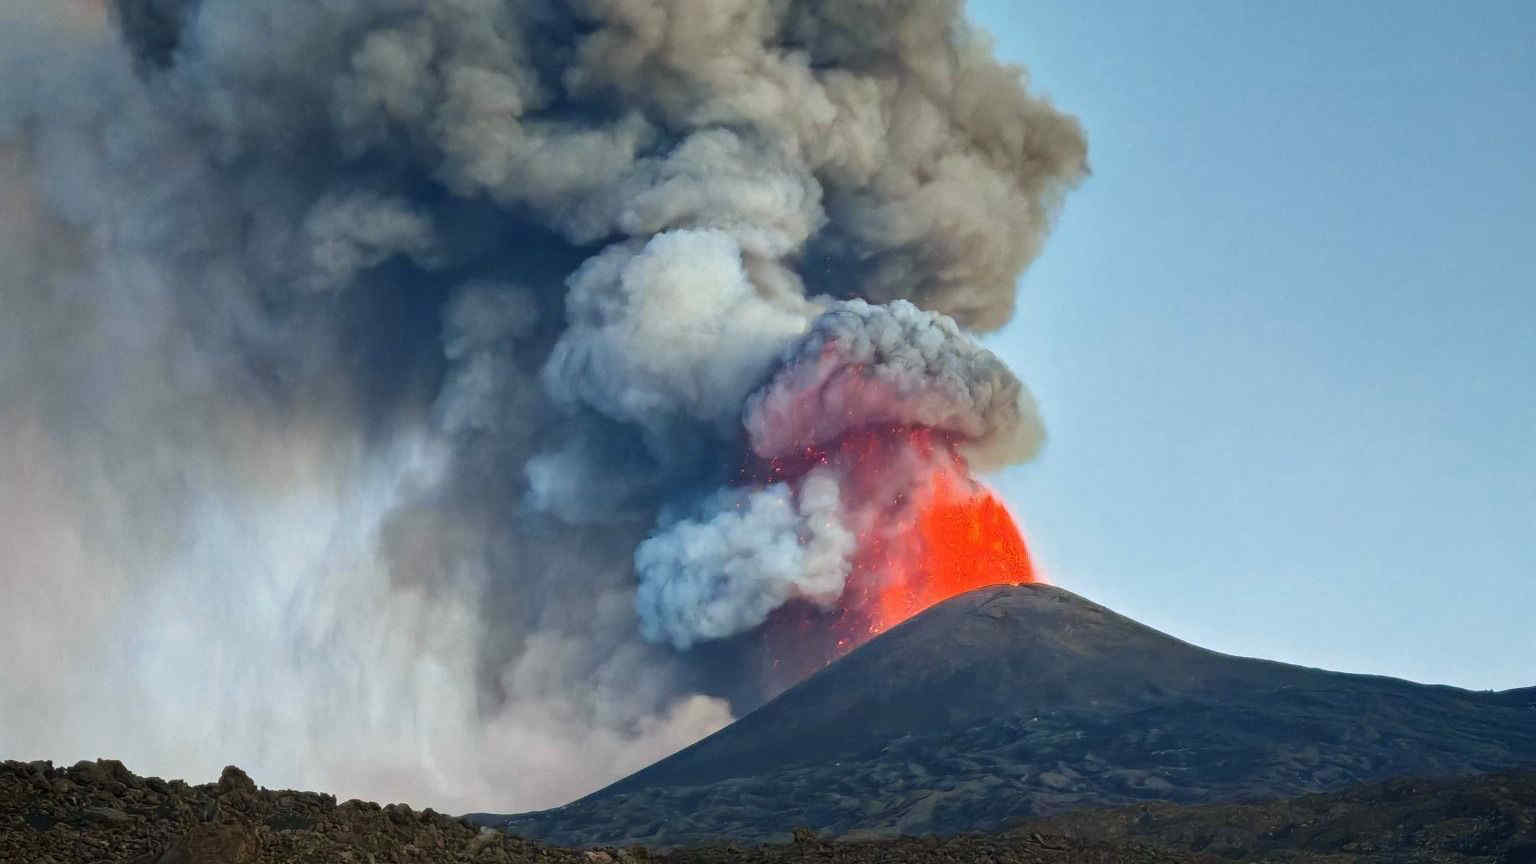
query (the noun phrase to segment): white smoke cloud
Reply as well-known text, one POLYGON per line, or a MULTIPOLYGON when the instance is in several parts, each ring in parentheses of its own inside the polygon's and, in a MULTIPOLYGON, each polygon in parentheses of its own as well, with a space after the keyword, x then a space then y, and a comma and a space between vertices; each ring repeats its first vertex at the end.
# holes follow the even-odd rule
POLYGON ((827 606, 835 602, 844 588, 857 538, 842 523, 837 479, 829 470, 810 471, 793 489, 785 482, 755 490, 723 489, 702 503, 695 514, 676 521, 638 546, 635 556, 639 585, 636 601, 645 637, 687 649, 696 642, 743 633, 765 622, 768 614, 796 596, 827 606))
POLYGON ((783 346, 800 334, 807 324, 806 303, 787 309, 761 296, 749 281, 736 240, 723 231, 677 230, 658 235, 642 247, 614 246, 586 262, 571 278, 567 306, 569 326, 551 353, 543 379, 552 395, 585 403, 609 417, 644 428, 659 452, 675 446, 674 431, 685 422, 707 424, 726 438, 732 434, 743 398, 767 373, 783 346))

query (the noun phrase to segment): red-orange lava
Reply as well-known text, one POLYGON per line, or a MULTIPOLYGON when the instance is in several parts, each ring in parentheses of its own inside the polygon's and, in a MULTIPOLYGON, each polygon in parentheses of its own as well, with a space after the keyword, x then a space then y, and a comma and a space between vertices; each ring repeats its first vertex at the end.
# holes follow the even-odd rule
POLYGON ((827 448, 809 447, 794 458, 772 460, 764 472, 774 479, 793 478, 820 466, 839 472, 844 512, 858 538, 858 550, 832 626, 838 636, 831 656, 840 655, 931 606, 969 590, 994 584, 1035 582, 1038 578, 1021 533, 998 496, 970 476, 970 469, 955 443, 940 432, 924 427, 880 426, 860 429, 827 448))
POLYGON ((908 550, 911 559, 891 569, 877 587, 874 608, 870 610, 870 631, 880 633, 933 605, 976 588, 1003 583, 1020 584, 1036 581, 1035 573, 1023 537, 1004 505, 992 492, 971 479, 938 472, 930 478, 925 501, 919 503, 908 550))
POLYGON ((743 472, 745 482, 794 482, 812 470, 831 470, 838 475, 843 518, 858 540, 845 587, 833 608, 802 602, 782 606, 769 620, 765 643, 771 660, 763 674, 770 690, 780 690, 929 607, 960 594, 989 585, 1031 583, 1039 580, 1022 534, 999 497, 973 477, 956 441, 932 428, 893 425, 861 428, 826 446, 806 446, 797 453, 748 466, 743 472))

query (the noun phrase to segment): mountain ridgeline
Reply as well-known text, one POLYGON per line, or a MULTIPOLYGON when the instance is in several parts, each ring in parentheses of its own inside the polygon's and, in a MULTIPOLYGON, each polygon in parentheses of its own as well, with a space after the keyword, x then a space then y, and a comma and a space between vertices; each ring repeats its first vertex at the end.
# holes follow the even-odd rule
POLYGON ((510 817, 479 815, 474 818, 528 837, 569 844, 760 842, 785 839, 795 825, 845 837, 989 831, 1078 808, 1159 800, 1189 803, 1266 800, 1398 776, 1455 776, 1536 764, 1536 688, 1501 692, 1477 692, 1222 655, 1175 639, 1059 588, 1036 584, 984 588, 942 603, 860 648, 721 732, 591 795, 560 808, 510 817))

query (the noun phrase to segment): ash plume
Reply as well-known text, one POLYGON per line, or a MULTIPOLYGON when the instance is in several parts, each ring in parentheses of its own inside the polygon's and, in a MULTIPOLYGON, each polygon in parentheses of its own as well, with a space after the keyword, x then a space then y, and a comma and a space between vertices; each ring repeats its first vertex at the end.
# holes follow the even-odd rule
POLYGON ((120 0, 0 1, 0 550, 1 745, 28 758, 118 757, 140 772, 205 778, 232 761, 273 783, 457 809, 529 809, 563 802, 698 739, 770 694, 729 668, 730 643, 788 601, 833 605, 854 567, 860 487, 835 465, 782 479, 743 474, 742 464, 786 447, 775 436, 820 439, 862 422, 930 425, 995 460, 1027 457, 1039 436, 1023 386, 965 335, 1009 319, 1016 277, 1037 252, 1062 195, 1086 173, 1079 125, 1027 91, 1021 70, 996 63, 956 1, 848 0, 120 0), (880 385, 861 403, 841 387, 855 371, 880 385), (805 415, 810 400, 843 400, 842 420, 805 415))
POLYGON ((965 442, 968 450, 994 464, 1011 464, 1033 458, 1043 440, 1043 428, 1031 398, 1018 379, 992 354, 967 337, 950 317, 921 310, 903 299, 879 306, 857 299, 835 304, 814 322, 808 334, 785 356, 771 383, 751 395, 743 416, 752 450, 763 459, 785 456, 808 447, 825 446, 854 429, 871 425, 921 426, 953 435, 965 442))

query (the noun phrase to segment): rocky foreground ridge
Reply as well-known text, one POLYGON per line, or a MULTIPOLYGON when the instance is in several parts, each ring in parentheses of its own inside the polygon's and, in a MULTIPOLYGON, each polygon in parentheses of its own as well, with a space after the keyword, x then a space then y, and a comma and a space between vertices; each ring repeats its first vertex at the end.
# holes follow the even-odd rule
POLYGON ((644 847, 572 849, 546 845, 427 810, 352 800, 338 804, 332 795, 260 788, 238 767, 227 767, 217 783, 196 785, 135 775, 116 760, 97 760, 59 769, 48 762, 0 762, 0 862, 7 864, 322 864, 415 864, 514 864, 712 864, 723 861, 860 863, 867 862, 975 862, 979 864, 1110 864, 1181 864, 1202 859, 1149 848, 1135 840, 1112 844, 1039 835, 1015 838, 904 839, 877 844, 825 843, 803 833, 794 843, 757 849, 711 848, 654 853, 644 847))
POLYGON ((268 862, 429 862, 538 862, 546 864, 1031 864, 1217 864, 1221 862, 1403 862, 1407 864, 1536 864, 1536 771, 1437 781, 1396 780, 1331 794, 1263 804, 1186 806, 1162 804, 1084 811, 990 835, 908 837, 842 842, 798 830, 790 843, 750 847, 718 846, 661 852, 643 847, 576 849, 548 846, 426 810, 353 801, 338 804, 331 795, 260 788, 238 768, 227 768, 217 783, 198 785, 133 775, 119 761, 101 760, 59 769, 46 762, 0 762, 0 862, 7 864, 261 864, 268 862))
POLYGON ((190 785, 182 781, 136 776, 117 760, 100 760, 58 769, 48 762, 0 763, 0 862, 26 864, 68 864, 72 862, 132 862, 136 864, 252 864, 256 862, 537 861, 552 864, 591 864, 581 853, 531 843, 500 832, 478 830, 453 817, 400 805, 384 806, 354 800, 339 804, 331 794, 261 789, 239 768, 227 766, 217 783, 190 785))

